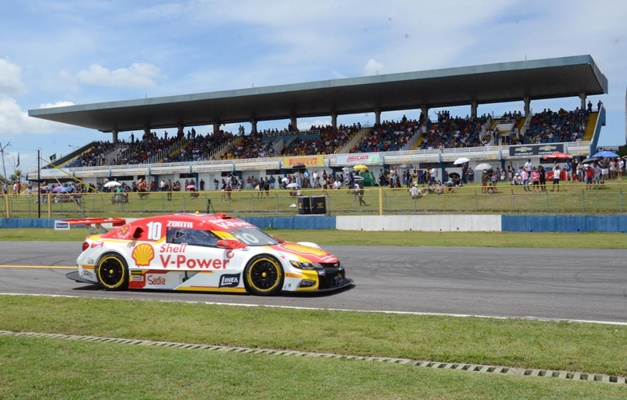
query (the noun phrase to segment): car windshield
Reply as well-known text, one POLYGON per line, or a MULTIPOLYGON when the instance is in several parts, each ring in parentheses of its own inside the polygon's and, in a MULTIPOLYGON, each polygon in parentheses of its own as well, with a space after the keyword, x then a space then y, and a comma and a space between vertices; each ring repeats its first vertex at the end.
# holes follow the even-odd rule
POLYGON ((254 227, 244 227, 240 228, 237 228, 230 231, 233 236, 240 241, 249 246, 262 246, 275 245, 279 243, 275 238, 269 235, 262 231, 258 228, 254 227))

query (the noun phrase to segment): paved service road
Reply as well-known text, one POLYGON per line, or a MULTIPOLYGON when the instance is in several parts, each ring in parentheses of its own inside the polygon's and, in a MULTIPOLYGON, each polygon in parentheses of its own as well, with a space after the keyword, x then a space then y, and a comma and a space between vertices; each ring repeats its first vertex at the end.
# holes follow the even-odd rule
POLYGON ((124 298, 172 300, 345 309, 480 315, 507 317, 523 317, 620 322, 627 324, 627 250, 519 249, 416 247, 384 247, 324 246, 338 256, 347 269, 347 276, 354 279, 355 286, 342 292, 324 295, 293 295, 267 298, 246 295, 139 291, 107 292, 93 286, 74 282, 64 276, 73 269, 53 268, 57 266, 73 266, 80 249, 80 243, 19 242, 0 242, 0 293, 22 293, 124 298), (51 268, 7 268, 2 266, 48 266, 51 268))

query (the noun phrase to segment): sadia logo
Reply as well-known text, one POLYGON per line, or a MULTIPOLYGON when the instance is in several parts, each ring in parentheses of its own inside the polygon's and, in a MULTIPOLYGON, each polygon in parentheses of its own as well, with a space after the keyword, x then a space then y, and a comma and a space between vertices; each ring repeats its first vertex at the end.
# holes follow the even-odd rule
POLYGON ((225 274, 220 277, 219 287, 237 287, 239 284, 240 279, 240 275, 238 274, 225 274))

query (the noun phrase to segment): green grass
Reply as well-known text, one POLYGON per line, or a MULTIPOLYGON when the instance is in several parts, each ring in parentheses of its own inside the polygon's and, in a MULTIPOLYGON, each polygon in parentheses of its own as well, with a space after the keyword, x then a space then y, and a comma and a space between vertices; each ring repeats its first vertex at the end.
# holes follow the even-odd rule
MULTIPOLYGON (((270 229, 266 232, 285 240, 296 241, 310 241, 323 245, 391 246, 450 246, 473 247, 513 247, 536 248, 584 248, 625 249, 625 238, 624 234, 591 232, 573 233, 527 232, 518 233, 514 232, 445 232, 441 233, 413 231, 409 232, 376 232, 354 231, 324 230, 290 230, 270 229)), ((53 242, 64 241, 80 242, 85 239, 87 232, 84 228, 74 228, 69 231, 55 231, 51 229, 27 228, 19 229, 0 229, 0 240, 9 241, 49 241, 53 242)))
POLYGON ((536 398, 567 399, 623 399, 626 394, 625 387, 596 383, 563 381, 546 378, 521 378, 427 369, 401 365, 348 360, 236 354, 98 343, 74 342, 48 339, 0 337, 0 350, 4 356, 0 363, 0 397, 4 399, 57 399, 61 400, 104 399, 249 399, 261 400, 290 399, 449 399, 525 399, 536 398))
MULTIPOLYGON (((416 200, 411 199, 406 188, 398 189, 371 187, 365 190, 366 206, 360 206, 352 192, 346 189, 327 191, 326 206, 329 215, 377 215, 381 212, 385 215, 433 213, 521 213, 544 214, 564 213, 575 214, 617 214, 625 211, 622 181, 609 181, 597 190, 586 190, 584 183, 562 182, 560 191, 551 192, 551 184, 546 192, 525 192, 522 187, 499 184, 497 193, 485 194, 478 184, 471 184, 442 195, 431 194, 416 200)), ((170 202, 166 193, 158 192, 151 193, 144 199, 140 199, 137 193, 130 193, 128 204, 112 204, 111 199, 112 195, 107 193, 82 195, 79 205, 73 202, 54 202, 52 196, 50 202, 39 207, 34 195, 9 196, 0 200, 0 216, 7 216, 7 204, 12 217, 37 217, 40 213, 44 217, 56 218, 84 216, 142 216, 162 213, 206 211, 211 203, 210 211, 225 212, 235 216, 250 215, 297 215, 298 209, 292 204, 297 204, 297 198, 289 197, 289 191, 277 189, 270 192, 269 198, 259 196, 256 190, 233 191, 231 201, 223 201, 221 191, 207 191, 199 193, 199 198, 192 198, 189 192, 175 192, 170 202)), ((319 196, 324 194, 321 189, 303 190, 304 196, 319 196)))
MULTIPOLYGON (((617 326, 514 320, 397 315, 319 310, 293 310, 163 302, 15 296, 0 296, 0 330, 29 331, 278 349, 367 356, 396 357, 447 362, 459 362, 627 375, 626 328, 617 326)), ((308 398, 331 399, 398 398, 625 398, 627 386, 540 378, 513 377, 424 369, 408 365, 394 365, 364 361, 254 355, 42 339, 0 336, 0 398, 208 398, 308 398)))

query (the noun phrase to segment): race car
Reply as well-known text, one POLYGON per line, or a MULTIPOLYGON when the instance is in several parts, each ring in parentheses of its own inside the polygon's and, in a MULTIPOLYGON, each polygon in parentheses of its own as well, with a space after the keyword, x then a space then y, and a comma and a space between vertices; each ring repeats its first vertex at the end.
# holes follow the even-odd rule
POLYGON ((318 245, 308 242, 287 242, 269 235, 257 227, 243 220, 230 217, 224 214, 197 214, 164 215, 138 219, 128 223, 123 218, 88 218, 63 220, 72 225, 85 225, 100 229, 100 233, 88 236, 82 245, 82 252, 77 259, 78 269, 67 275, 72 280, 99 284, 106 290, 143 289, 248 293, 258 295, 275 295, 281 292, 317 292, 337 290, 352 285, 352 280, 346 278, 344 269, 337 257, 321 249, 318 245), (102 228, 107 224, 114 228, 109 231, 102 228))

